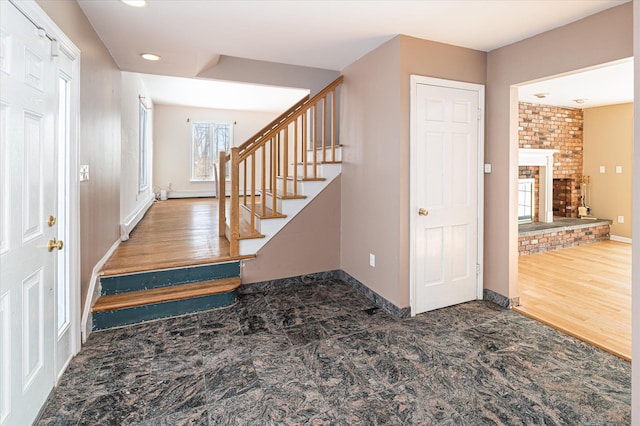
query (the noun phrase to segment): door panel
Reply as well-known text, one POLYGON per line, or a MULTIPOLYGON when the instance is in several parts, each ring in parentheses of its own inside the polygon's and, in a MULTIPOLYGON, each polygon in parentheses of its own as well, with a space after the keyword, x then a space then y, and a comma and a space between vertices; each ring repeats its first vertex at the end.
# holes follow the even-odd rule
POLYGON ((415 204, 420 211, 415 211, 414 228, 414 314, 476 299, 477 290, 476 266, 478 258, 478 119, 479 96, 478 91, 421 84, 417 84, 414 115, 415 119, 414 128, 415 133, 413 166, 415 204))
POLYGON ((56 62, 50 55, 51 42, 9 2, 1 1, 0 6, 1 57, 0 102, 2 106, 1 124, 3 144, 1 148, 3 169, 10 172, 3 175, 2 217, 0 223, 7 224, 2 234, 3 251, 0 257, 0 282, 2 358, 0 424, 31 424, 55 384, 54 362, 55 344, 55 296, 57 251, 48 252, 47 241, 57 236, 57 226, 47 227, 47 215, 57 216, 57 196, 55 118, 57 109, 56 62))

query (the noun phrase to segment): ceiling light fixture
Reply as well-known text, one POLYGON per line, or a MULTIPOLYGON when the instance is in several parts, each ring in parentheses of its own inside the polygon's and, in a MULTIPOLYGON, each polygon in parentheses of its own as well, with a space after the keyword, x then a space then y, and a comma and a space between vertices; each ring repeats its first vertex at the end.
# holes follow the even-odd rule
POLYGON ((144 7, 147 5, 147 1, 145 0, 121 0, 121 2, 125 4, 130 6, 139 8, 144 7))
POLYGON ((154 54, 148 53, 144 53, 140 55, 143 59, 150 61, 158 61, 162 58, 159 56, 154 54))
POLYGON ((588 100, 585 98, 577 98, 579 99, 574 99, 573 101, 578 104, 583 104, 588 100))
POLYGON ((547 98, 546 97, 550 94, 547 92, 543 92, 545 93, 538 93, 534 94, 535 97, 541 99, 547 98))

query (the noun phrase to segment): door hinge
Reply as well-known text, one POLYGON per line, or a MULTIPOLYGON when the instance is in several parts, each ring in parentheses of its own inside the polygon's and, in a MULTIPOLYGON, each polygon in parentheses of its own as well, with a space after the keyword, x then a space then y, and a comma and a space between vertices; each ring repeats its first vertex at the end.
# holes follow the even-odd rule
POLYGON ((480 264, 476 264, 476 275, 479 275, 480 273, 480 264))
POLYGON ((482 117, 482 110, 483 109, 479 108, 477 110, 477 117, 479 121, 482 117))

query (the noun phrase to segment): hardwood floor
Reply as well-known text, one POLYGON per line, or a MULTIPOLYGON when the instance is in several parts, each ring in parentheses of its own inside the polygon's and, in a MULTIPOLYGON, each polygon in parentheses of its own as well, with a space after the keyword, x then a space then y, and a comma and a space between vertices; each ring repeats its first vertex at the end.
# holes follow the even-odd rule
POLYGON ((238 259, 229 256, 229 243, 226 238, 218 236, 218 215, 217 200, 213 198, 196 198, 192 199, 173 199, 155 202, 131 234, 129 240, 121 243, 102 270, 100 275, 112 275, 219 262, 238 259))
POLYGON ((519 272, 520 306, 514 310, 538 320, 627 360, 631 360, 631 244, 611 241, 607 241, 587 245, 525 256, 519 257, 519 272))

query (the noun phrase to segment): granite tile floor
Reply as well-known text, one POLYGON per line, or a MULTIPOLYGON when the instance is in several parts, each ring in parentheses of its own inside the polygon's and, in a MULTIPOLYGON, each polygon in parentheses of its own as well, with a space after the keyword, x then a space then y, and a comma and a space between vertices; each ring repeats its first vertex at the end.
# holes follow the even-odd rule
POLYGON ((318 283, 244 295, 232 307, 122 328, 93 333, 80 353, 75 357, 49 401, 38 424, 81 425, 267 425, 276 424, 353 425, 553 425, 630 425, 630 364, 611 355, 518 314, 487 302, 477 301, 443 309, 400 321, 394 320, 345 283, 329 280, 318 283))

